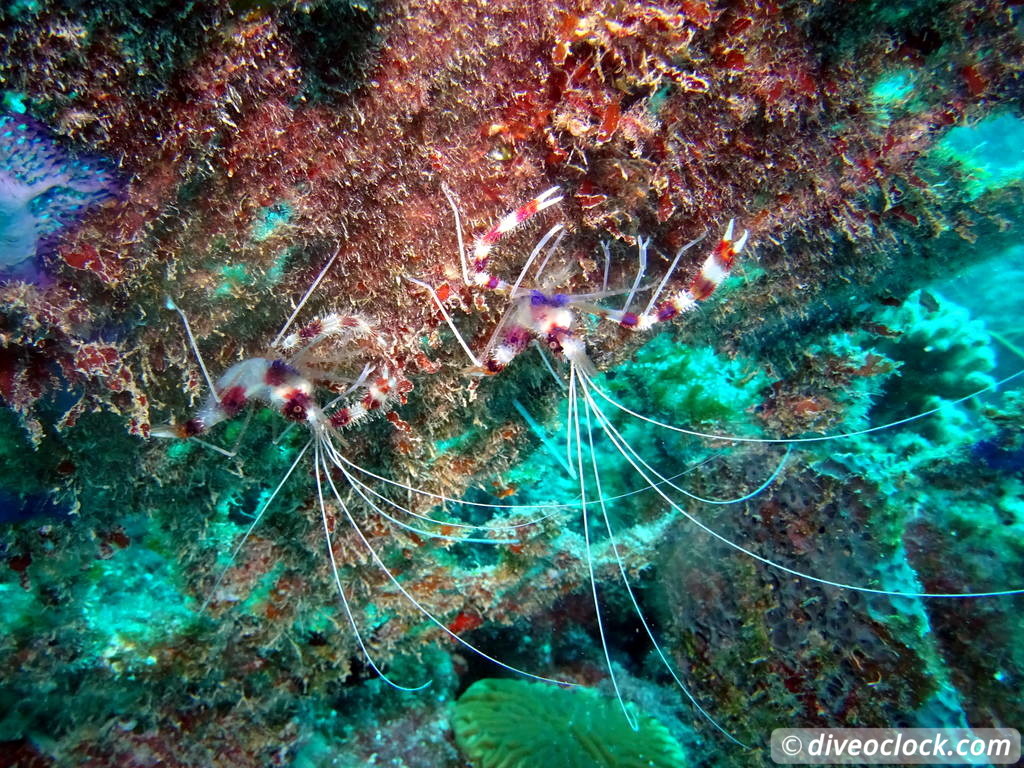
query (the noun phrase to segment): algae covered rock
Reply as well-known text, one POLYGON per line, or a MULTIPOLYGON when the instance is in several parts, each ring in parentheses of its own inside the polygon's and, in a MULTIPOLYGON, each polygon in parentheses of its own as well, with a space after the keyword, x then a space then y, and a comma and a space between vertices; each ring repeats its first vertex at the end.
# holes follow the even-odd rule
POLYGON ((686 764, 682 748, 665 727, 655 719, 630 711, 636 719, 637 729, 632 730, 617 701, 585 688, 567 689, 547 684, 522 680, 484 679, 473 684, 458 700, 453 719, 456 743, 475 768, 532 768, 536 766, 558 766, 562 768, 672 768, 686 764))

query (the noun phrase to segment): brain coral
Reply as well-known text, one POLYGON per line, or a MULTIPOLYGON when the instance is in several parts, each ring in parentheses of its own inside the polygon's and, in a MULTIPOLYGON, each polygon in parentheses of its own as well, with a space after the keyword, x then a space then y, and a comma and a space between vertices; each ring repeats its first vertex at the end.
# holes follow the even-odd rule
POLYGON ((686 763, 682 748, 663 725, 652 718, 633 713, 637 721, 637 731, 632 730, 617 702, 588 689, 565 689, 542 683, 510 679, 484 679, 473 684, 458 700, 452 721, 458 746, 476 768, 535 768, 539 766, 558 766, 562 768, 675 768, 686 763))

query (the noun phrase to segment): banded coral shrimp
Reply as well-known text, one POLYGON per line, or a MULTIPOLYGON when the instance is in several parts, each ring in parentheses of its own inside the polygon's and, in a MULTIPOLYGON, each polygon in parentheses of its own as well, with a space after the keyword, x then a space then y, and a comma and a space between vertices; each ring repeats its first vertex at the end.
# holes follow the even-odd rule
MULTIPOLYGON (((688 636, 688 643, 667 652, 657 640, 625 567, 612 568, 621 579, 619 607, 636 613, 634 632, 652 645, 654 654, 705 718, 730 739, 739 740, 697 700, 669 663, 669 655, 693 676, 704 676, 707 658, 728 656, 735 670, 748 663, 768 672, 764 684, 743 684, 715 669, 718 679, 704 686, 737 690, 778 686, 777 709, 774 725, 761 719, 748 741, 766 740, 770 729, 802 717, 807 724, 984 723, 974 704, 964 704, 944 665, 956 668, 955 660, 937 661, 944 651, 930 630, 930 606, 940 603, 964 605, 1021 594, 1021 588, 986 589, 1000 579, 1013 583, 1014 545, 1005 552, 1007 573, 976 573, 959 583, 905 550, 923 548, 921 537, 928 505, 914 499, 922 485, 906 479, 907 474, 935 472, 944 449, 927 449, 927 433, 906 432, 931 420, 939 431, 968 420, 961 407, 1020 379, 1022 371, 976 381, 964 372, 959 391, 932 407, 875 425, 867 421, 872 401, 884 400, 883 387, 862 383, 878 376, 884 381, 905 361, 884 359, 867 343, 856 351, 847 347, 843 364, 837 351, 847 341, 836 335, 828 357, 822 348, 820 368, 833 367, 830 375, 861 392, 845 404, 853 413, 822 425, 813 418, 827 408, 838 411, 838 403, 812 396, 793 398, 793 412, 805 420, 779 426, 793 438, 758 434, 758 421, 746 418, 747 435, 674 424, 671 416, 653 418, 632 391, 594 370, 584 343, 600 351, 602 329, 613 323, 630 330, 648 330, 657 323, 693 310, 722 284, 747 237, 736 238, 732 222, 690 280, 661 299, 684 253, 699 243, 693 240, 675 254, 661 279, 642 289, 649 242, 638 242, 640 268, 627 291, 622 309, 609 309, 607 276, 599 289, 579 294, 559 293, 551 284, 523 289, 532 266, 543 254, 541 272, 555 254, 560 228, 556 224, 539 240, 513 283, 489 272, 490 249, 517 226, 558 201, 552 189, 504 216, 478 240, 467 257, 457 203, 448 196, 455 215, 461 270, 467 286, 507 293, 508 309, 479 345, 468 343, 437 292, 422 280, 412 281, 428 292, 477 374, 499 374, 534 341, 554 352, 568 371, 561 375, 542 352, 541 359, 557 381, 565 402, 560 419, 566 447, 555 449, 550 435, 543 434, 535 468, 556 459, 573 478, 563 486, 585 511, 580 524, 599 649, 612 686, 621 697, 598 592, 610 588, 593 574, 592 529, 604 529, 605 555, 615 562, 623 548, 609 499, 623 500, 608 489, 605 479, 620 474, 636 475, 658 503, 689 522, 708 540, 691 543, 701 553, 738 552, 767 571, 757 588, 769 622, 790 615, 803 625, 820 618, 827 626, 812 629, 817 643, 794 637, 784 618, 772 637, 759 639, 763 649, 777 644, 795 660, 775 661, 768 654, 737 659, 742 640, 752 642, 752 605, 743 606, 745 595, 728 594, 729 586, 697 563, 686 566, 690 575, 667 589, 677 606, 660 607, 662 623, 675 624, 674 633, 688 636), (728 499, 681 486, 656 459, 646 458, 635 447, 653 443, 652 434, 681 435, 719 446, 738 445, 785 448, 765 465, 763 453, 740 456, 736 466, 761 465, 759 480, 740 480, 742 491, 728 499), (695 595, 703 593, 708 601, 749 614, 732 639, 709 618, 700 616, 695 595), (856 455, 870 452, 904 453, 905 466, 882 468, 867 480, 858 476, 856 455), (731 505, 741 509, 740 520, 706 519, 709 507, 731 505), (892 701, 865 702, 857 685, 890 695, 892 701), (650 298, 643 312, 628 311, 637 294, 647 291, 650 298), (682 605, 695 625, 681 630, 677 605, 682 605), (829 641, 836 646, 832 672, 822 651, 829 641), (772 538, 782 538, 788 549, 773 550, 772 538), (893 501, 868 486, 879 481, 893 501), (895 516, 889 505, 914 507, 895 516), (799 498, 809 492, 830 498, 820 500, 799 498), (864 487, 842 487, 845 477, 864 487), (824 680, 818 691, 813 677, 817 673, 824 680), (800 588, 811 594, 795 599, 800 588), (890 488, 896 481, 910 489, 890 488), (579 316, 597 318, 588 325, 579 316), (724 650, 708 647, 718 641, 724 650)), ((780 388, 766 388, 768 400, 759 404, 761 425, 772 422, 772 403, 782 400, 780 388)), ((676 567, 686 558, 678 531, 667 548, 676 567)), ((963 473, 965 438, 960 436, 961 457, 944 459, 963 473)), ((753 578, 741 565, 738 570, 745 583, 753 578)), ((879 335, 903 333, 883 327, 879 335)), ((649 550, 666 565, 654 544, 649 550)), ((671 457, 678 471, 680 454, 671 457)), ((721 356, 708 359, 722 365, 721 356)), ((642 388, 657 389, 649 381, 642 388)))
MULTIPOLYGON (((266 355, 243 358, 214 380, 207 369, 186 313, 169 297, 166 308, 177 313, 210 393, 192 419, 153 428, 152 437, 197 442, 229 459, 235 456, 235 449, 226 449, 206 440, 211 431, 256 406, 265 406, 308 434, 273 488, 265 490, 248 526, 237 539, 213 584, 206 586, 200 613, 240 599, 228 582, 276 499, 304 462, 311 460, 316 512, 327 553, 328 575, 361 658, 377 678, 399 692, 417 692, 429 686, 432 680, 406 686, 385 673, 354 605, 346 569, 366 564, 381 575, 373 600, 383 606, 397 597, 411 611, 467 651, 511 673, 546 682, 573 686, 572 682, 536 674, 500 660, 462 637, 462 618, 443 621, 445 582, 434 574, 429 575, 424 586, 404 583, 408 574, 399 572, 386 550, 405 536, 419 547, 425 539, 448 546, 461 543, 502 547, 517 544, 520 531, 550 518, 535 505, 494 504, 455 499, 382 476, 351 459, 344 434, 401 402, 413 385, 402 377, 391 358, 393 346, 367 319, 355 313, 329 313, 292 330, 292 325, 338 256, 337 252, 323 267, 273 341, 266 355), (427 498, 431 504, 463 505, 498 514, 493 521, 468 523, 450 516, 443 519, 417 512, 411 503, 402 504, 387 494, 390 487, 427 498), (329 403, 320 405, 317 390, 337 393, 329 403), (350 540, 339 544, 339 528, 347 529, 350 540), (376 518, 371 527, 359 517, 367 515, 376 518)), ((274 586, 286 601, 290 586, 274 586)), ((403 624, 408 620, 392 615, 386 623, 403 624)))

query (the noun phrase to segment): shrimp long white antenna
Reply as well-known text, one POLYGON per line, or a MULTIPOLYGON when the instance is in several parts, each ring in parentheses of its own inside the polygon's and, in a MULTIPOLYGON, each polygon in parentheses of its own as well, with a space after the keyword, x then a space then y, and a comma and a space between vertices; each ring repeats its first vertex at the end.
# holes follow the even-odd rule
MULTIPOLYGON (((570 378, 566 412, 566 454, 567 462, 570 460, 573 435, 573 420, 576 414, 577 402, 577 397, 575 387, 575 377, 571 374, 575 368, 574 364, 570 362, 570 378)), ((586 511, 585 499, 580 499, 584 503, 582 509, 586 511)))
POLYGON ((358 376, 346 389, 324 406, 325 412, 363 385, 375 369, 374 363, 366 363, 358 376))
POLYGON ((464 242, 463 231, 459 209, 453 194, 447 184, 442 183, 441 188, 452 210, 455 221, 459 254, 464 285, 470 285, 470 280, 466 252, 464 242))
POLYGON ((548 251, 538 267, 536 277, 538 281, 544 273, 551 258, 557 251, 561 242, 565 235, 565 230, 563 227, 559 232, 555 240, 548 249, 548 251))
POLYGON ((576 683, 546 677, 534 674, 502 662, 461 637, 447 626, 410 593, 383 561, 376 550, 365 536, 341 498, 335 486, 328 467, 320 455, 318 447, 318 461, 322 463, 328 483, 352 529, 365 547, 374 563, 416 610, 451 638, 475 654, 513 673, 539 681, 574 687, 578 687, 576 683))
MULTIPOLYGON (((540 517, 521 523, 499 526, 471 526, 479 530, 512 530, 538 524, 553 517, 560 511, 580 508, 580 502, 567 503, 561 502, 550 502, 530 504, 499 504, 458 499, 409 485, 375 473, 357 464, 338 453, 337 458, 351 469, 381 482, 442 503, 467 506, 484 509, 521 512, 526 510, 547 509, 556 510, 540 517)), ((688 474, 716 457, 712 456, 656 484, 661 486, 688 474)), ((605 502, 615 501, 652 490, 647 483, 643 487, 605 498, 605 502)), ((440 525, 463 526, 461 524, 420 515, 410 512, 414 516, 440 525)), ((587 501, 587 506, 599 503, 599 498, 587 501)))
POLYGON ((312 294, 321 282, 340 254, 341 247, 340 245, 329 259, 313 282, 308 288, 296 306, 271 344, 272 347, 277 347, 300 312, 312 294))
POLYGON ((343 468, 336 464, 357 494, 376 512, 398 526, 404 528, 424 537, 439 539, 456 543, 473 543, 495 545, 519 543, 520 539, 490 539, 474 537, 460 537, 434 533, 405 523, 393 517, 384 511, 377 502, 373 501, 367 494, 374 496, 401 512, 416 518, 426 520, 441 526, 469 530, 500 530, 483 528, 473 525, 461 523, 447 523, 415 513, 391 499, 376 491, 343 468))
POLYGON ((640 606, 629 579, 607 509, 602 487, 594 448, 592 424, 589 407, 584 410, 589 453, 602 519, 609 538, 609 543, 623 584, 632 604, 635 614, 640 621, 654 649, 664 666, 691 704, 708 722, 729 739, 741 747, 749 749, 748 745, 738 739, 715 719, 696 699, 690 689, 682 680, 664 653, 640 606))
POLYGON ((583 394, 597 419, 599 424, 618 452, 656 493, 676 511, 703 531, 731 548, 773 568, 808 581, 838 588, 870 594, 907 598, 940 598, 957 599, 991 597, 1024 594, 1024 588, 962 593, 901 592, 868 587, 829 580, 791 568, 754 552, 713 529, 680 506, 663 491, 660 486, 666 479, 655 470, 650 469, 650 473, 663 482, 655 483, 622 446, 618 432, 590 394, 590 385, 585 378, 581 378, 583 394))
POLYGON ((1014 354, 1019 357, 1024 358, 1024 350, 1001 333, 991 329, 987 329, 988 334, 1014 354))
POLYGON ((517 526, 498 526, 491 528, 484 526, 440 520, 414 512, 375 490, 355 476, 344 466, 340 454, 330 440, 325 437, 322 443, 328 459, 343 474, 350 485, 371 507, 388 520, 421 536, 457 542, 492 544, 511 544, 518 543, 519 539, 492 539, 457 537, 434 533, 404 523, 394 518, 385 512, 365 494, 368 493, 393 507, 397 510, 412 517, 441 526, 470 530, 506 530, 522 527, 528 524, 521 524, 517 526))
MULTIPOLYGON (((237 449, 229 450, 216 445, 210 442, 194 436, 193 436, 188 439, 206 448, 222 455, 228 458, 234 458, 237 454, 237 449)), ((169 436, 176 437, 176 435, 167 435, 169 436)), ((161 433, 156 436, 163 436, 161 433)))
POLYGON ((603 255, 604 264, 603 269, 602 292, 607 291, 608 290, 608 286, 610 263, 610 246, 606 241, 602 241, 600 245, 603 255))
POLYGON ((653 293, 645 309, 643 314, 649 316, 656 304, 669 280, 674 272, 682 255, 691 248, 698 244, 705 239, 706 233, 680 247, 676 254, 668 269, 657 287, 653 293))
POLYGON ((223 568, 200 608, 200 613, 204 612, 218 591, 227 573, 234 564, 239 554, 251 535, 262 520, 267 510, 281 490, 303 458, 313 442, 312 438, 306 443, 270 495, 262 502, 254 516, 253 520, 231 553, 228 562, 223 568))
MULTIPOLYGON (((523 505, 499 504, 463 500, 428 491, 382 476, 356 464, 341 454, 336 452, 335 456, 348 467, 357 472, 389 485, 441 502, 489 509, 522 511, 528 509, 559 509, 576 508, 578 504, 543 503, 523 505)), ((482 530, 511 530, 537 524, 554 516, 556 512, 551 512, 539 518, 526 522, 513 525, 492 527, 476 526, 482 530)), ((433 522, 444 525, 449 525, 449 521, 442 521, 429 518, 433 522)))
POLYGON ((734 442, 769 444, 792 444, 824 442, 869 434, 894 428, 926 418, 942 411, 973 399, 989 391, 994 391, 1005 384, 1024 376, 1024 368, 1016 372, 960 398, 943 402, 935 407, 911 416, 884 424, 837 434, 806 437, 774 438, 761 438, 710 433, 685 428, 665 423, 638 413, 614 399, 598 386, 591 377, 584 375, 591 390, 601 398, 617 409, 641 421, 682 434, 701 438, 734 442))
POLYGON ((521 403, 517 399, 512 401, 513 406, 530 428, 537 436, 543 445, 559 463, 570 477, 575 479, 576 475, 574 470, 570 464, 567 457, 563 457, 558 447, 544 429, 521 403))
POLYGON ((475 367, 481 367, 482 363, 471 350, 458 330, 451 316, 448 312, 435 289, 427 283, 412 277, 406 274, 402 274, 403 278, 424 289, 429 293, 433 300, 456 339, 458 343, 475 367))
POLYGON ((206 381, 212 395, 219 404, 220 397, 199 351, 197 343, 192 331, 187 317, 183 310, 177 306, 175 302, 168 295, 165 299, 165 307, 176 312, 182 320, 186 334, 195 357, 206 381))
MULTIPOLYGON (((738 497, 730 499, 712 499, 703 497, 686 490, 668 479, 659 480, 659 484, 667 485, 687 497, 699 502, 711 505, 733 505, 745 502, 759 495, 774 483, 781 473, 792 451, 792 445, 787 445, 784 454, 770 475, 756 488, 738 497)), ((650 465, 623 438, 623 442, 627 449, 647 468, 651 469, 650 465)))
POLYGON ((430 680, 418 686, 408 687, 392 681, 377 665, 366 646, 356 622, 339 575, 337 563, 332 544, 330 526, 328 522, 321 478, 321 469, 325 472, 338 503, 351 522, 352 519, 330 477, 329 469, 323 462, 320 441, 315 446, 315 475, 319 506, 333 579, 347 618, 364 658, 381 680, 396 689, 409 692, 422 690, 431 684, 430 680))
POLYGON ((625 301, 624 305, 621 311, 623 314, 627 313, 643 278, 646 272, 648 257, 647 259, 648 249, 651 242, 649 238, 637 237, 638 257, 638 269, 634 281, 625 301))
POLYGON ((536 349, 544 365, 555 381, 558 386, 563 392, 567 391, 566 385, 562 378, 557 372, 551 362, 547 353, 542 345, 535 339, 531 343, 536 349))
MULTIPOLYGON (((636 717, 626 705, 622 695, 611 659, 602 614, 594 567, 589 524, 589 511, 586 505, 586 481, 583 469, 582 450, 578 414, 573 419, 575 431, 576 459, 580 493, 582 501, 582 520, 584 536, 586 560, 598 631, 609 677, 623 713, 632 731, 639 731, 639 726, 636 717)), ((576 397, 576 377, 572 376, 569 383, 570 412, 577 413, 573 407, 576 397)))
MULTIPOLYGON (((371 509, 394 525, 409 531, 421 537, 436 539, 457 543, 472 543, 494 545, 519 543, 519 539, 489 539, 470 537, 457 537, 433 532, 413 526, 394 517, 385 511, 366 494, 364 485, 347 472, 344 468, 340 469, 350 486, 371 509)), ((381 496, 384 500, 390 502, 388 498, 381 496)))
MULTIPOLYGON (((730 499, 713 499, 704 497, 687 490, 675 484, 671 479, 661 478, 659 484, 667 485, 687 497, 699 502, 712 505, 733 505, 745 502, 757 496, 773 484, 781 473, 792 450, 792 446, 787 443, 785 452, 773 471, 758 487, 738 497, 730 499)), ((653 472, 654 470, 616 429, 616 433, 622 441, 624 446, 644 467, 653 472)), ((586 376, 582 371, 573 366, 575 373, 582 377, 586 376)), ((572 399, 569 407, 572 408, 572 399)))

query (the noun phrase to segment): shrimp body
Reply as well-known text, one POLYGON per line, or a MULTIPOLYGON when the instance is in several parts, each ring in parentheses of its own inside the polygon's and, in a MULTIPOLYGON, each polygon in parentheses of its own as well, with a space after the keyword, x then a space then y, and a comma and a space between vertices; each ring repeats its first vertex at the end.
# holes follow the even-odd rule
MULTIPOLYGON (((195 416, 181 424, 156 427, 152 433, 155 438, 195 438, 221 422, 235 417, 251 403, 260 403, 277 411, 288 421, 307 424, 316 437, 320 438, 328 427, 341 428, 356 422, 372 411, 383 408, 392 395, 401 395, 402 384, 386 365, 367 364, 360 375, 344 394, 363 386, 366 392, 361 399, 337 410, 329 416, 314 399, 316 383, 304 370, 310 370, 309 359, 315 349, 331 343, 349 345, 360 339, 368 339, 371 344, 379 339, 368 323, 357 315, 332 313, 314 320, 292 333, 286 334, 295 316, 338 256, 337 252, 325 266, 270 347, 283 353, 280 357, 252 357, 233 364, 215 383, 210 377, 199 353, 186 316, 171 299, 167 299, 167 307, 178 312, 211 390, 203 406, 195 416)), ((337 384, 336 376, 328 373, 316 377, 337 384)))
POLYGON ((503 216, 491 229, 475 240, 470 258, 464 247, 457 204, 450 192, 444 190, 455 216, 464 285, 471 290, 485 290, 509 294, 511 303, 480 359, 468 348, 447 312, 437 292, 426 283, 406 276, 411 282, 428 291, 473 364, 470 373, 492 375, 500 373, 534 341, 588 373, 596 373, 587 355, 585 342, 578 330, 577 313, 585 313, 633 331, 643 332, 689 312, 711 296, 726 279, 748 240, 748 232, 735 236, 735 220, 730 220, 723 234, 707 256, 696 275, 683 288, 670 288, 669 282, 683 254, 702 240, 703 235, 680 248, 644 310, 636 312, 629 309, 647 271, 649 239, 638 238, 639 270, 622 309, 614 309, 595 302, 608 296, 606 262, 605 283, 600 292, 578 295, 559 292, 554 287, 560 281, 554 280, 546 286, 529 289, 522 286, 534 262, 554 239, 534 278, 538 279, 561 240, 564 230, 561 224, 555 225, 540 240, 526 261, 517 280, 511 284, 487 270, 492 250, 503 238, 522 224, 562 200, 559 187, 553 187, 503 216))
POLYGON ((323 420, 323 412, 313 400, 313 384, 285 360, 257 357, 247 359, 233 365, 217 380, 215 387, 198 413, 179 427, 179 437, 192 437, 203 433, 222 421, 235 417, 250 403, 257 402, 269 406, 291 421, 317 423, 323 420))
POLYGON ((194 417, 179 425, 159 428, 155 432, 155 436, 187 438, 201 435, 220 422, 233 418, 251 403, 259 403, 272 408, 289 421, 306 424, 313 432, 321 432, 327 424, 335 428, 346 427, 384 406, 391 394, 397 391, 397 379, 385 372, 366 385, 363 397, 328 416, 314 398, 315 385, 287 360, 257 357, 247 359, 233 365, 217 380, 214 390, 194 417))
POLYGON ((500 337, 500 342, 491 349, 483 361, 483 372, 492 375, 500 372, 527 347, 531 340, 537 340, 555 353, 571 361, 583 364, 585 357, 585 346, 575 330, 576 318, 572 308, 573 296, 560 293, 548 294, 533 288, 515 299, 509 320, 500 337))

